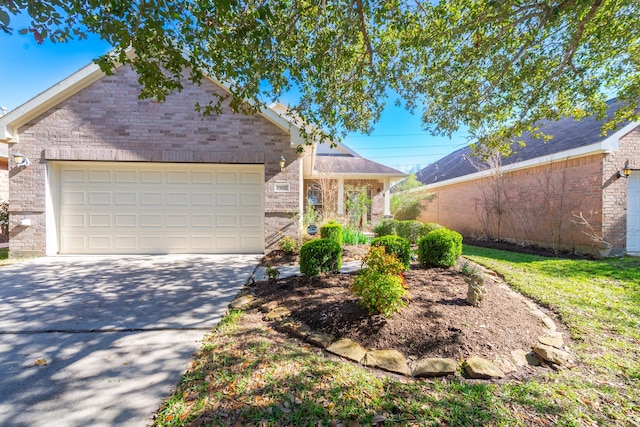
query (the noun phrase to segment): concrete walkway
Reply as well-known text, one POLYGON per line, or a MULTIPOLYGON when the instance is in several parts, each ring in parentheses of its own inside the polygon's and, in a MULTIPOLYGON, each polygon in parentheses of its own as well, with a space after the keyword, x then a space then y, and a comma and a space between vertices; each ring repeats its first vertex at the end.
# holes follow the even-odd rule
MULTIPOLYGON (((301 275, 299 265, 286 265, 282 266, 277 267, 280 273, 279 278, 282 278, 301 275)), ((347 261, 349 262, 344 262, 340 271, 342 273, 348 273, 355 272, 361 269, 362 261, 347 261)), ((266 267, 261 266, 256 269, 254 276, 254 281, 264 281, 268 279, 266 272, 266 267)))
POLYGON ((23 426, 145 426, 163 400, 168 397, 187 369, 203 335, 217 324, 225 312, 228 304, 250 277, 259 260, 258 256, 221 256, 170 255, 164 256, 90 257, 47 257, 0 268, 0 425, 23 426))

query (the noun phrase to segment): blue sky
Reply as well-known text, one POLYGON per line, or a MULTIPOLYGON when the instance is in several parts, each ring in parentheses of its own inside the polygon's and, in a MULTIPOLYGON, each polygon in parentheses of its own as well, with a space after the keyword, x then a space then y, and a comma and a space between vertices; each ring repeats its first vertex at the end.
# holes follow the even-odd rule
MULTIPOLYGON (((38 45, 31 35, 20 35, 16 33, 12 35, 0 34, 0 50, 4 62, 0 67, 0 107, 5 107, 10 111, 36 96, 91 62, 95 58, 109 50, 109 45, 95 36, 87 40, 70 42, 63 44, 53 44, 47 41, 42 45, 38 45)), ((403 171, 423 167, 433 162, 468 143, 462 131, 451 138, 432 136, 422 129, 419 117, 410 114, 402 108, 390 104, 385 110, 372 135, 350 134, 344 139, 345 143, 364 157, 403 171)))

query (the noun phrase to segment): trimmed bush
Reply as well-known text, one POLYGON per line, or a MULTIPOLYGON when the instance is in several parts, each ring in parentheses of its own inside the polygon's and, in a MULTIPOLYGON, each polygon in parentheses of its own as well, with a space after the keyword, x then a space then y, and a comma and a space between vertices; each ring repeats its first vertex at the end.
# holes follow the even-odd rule
POLYGON ((420 236, 419 232, 423 224, 419 221, 415 220, 407 220, 403 221, 399 221, 396 228, 397 235, 406 239, 412 244, 416 244, 420 236))
POLYGON ((390 235, 395 235, 397 234, 396 230, 398 221, 393 219, 386 219, 379 222, 375 225, 373 230, 377 238, 378 237, 390 235))
POLYGON ((303 275, 308 276, 317 276, 321 273, 339 271, 342 266, 342 250, 341 245, 332 240, 322 238, 309 241, 302 246, 300 250, 300 270, 303 275))
POLYGON ((409 270, 411 258, 410 253, 410 244, 408 240, 399 236, 389 235, 376 238, 371 241, 371 246, 378 247, 384 247, 387 254, 395 255, 399 261, 403 264, 405 270, 409 270))
POLYGON ((320 234, 321 238, 325 239, 329 239, 335 241, 342 247, 343 241, 343 230, 342 225, 334 221, 330 221, 320 227, 320 234))
POLYGON ((418 254, 420 263, 425 266, 451 267, 455 265, 457 258, 462 254, 462 236, 457 232, 443 228, 431 231, 424 237, 420 239, 418 246, 418 254))
POLYGON ((445 228, 439 224, 435 223, 424 223, 426 224, 422 224, 418 232, 419 236, 418 240, 423 237, 430 233, 430 232, 435 230, 438 229, 445 228))
POLYGON ((402 298, 408 293, 402 275, 403 265, 394 255, 385 253, 385 248, 372 246, 363 260, 365 266, 354 279, 351 290, 358 299, 359 304, 371 314, 379 313, 389 317, 406 304, 402 298))

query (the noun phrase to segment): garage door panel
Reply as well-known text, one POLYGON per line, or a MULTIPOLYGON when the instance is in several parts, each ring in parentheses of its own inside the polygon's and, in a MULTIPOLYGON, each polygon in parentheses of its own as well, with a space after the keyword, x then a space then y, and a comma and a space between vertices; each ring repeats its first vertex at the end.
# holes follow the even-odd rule
POLYGON ((89 183, 106 183, 110 184, 112 181, 112 172, 108 170, 89 170, 89 183))
POLYGON ((116 170, 115 173, 115 182, 118 183, 127 183, 134 184, 138 182, 137 177, 137 173, 136 171, 126 170, 116 170))
POLYGON ((85 173, 85 169, 76 169, 70 168, 63 171, 61 175, 61 179, 62 183, 84 183, 86 180, 85 173))
POLYGON ((97 227, 112 228, 112 219, 110 214, 89 214, 89 227, 97 227))
POLYGON ((188 176, 189 176, 188 172, 184 171, 180 171, 178 172, 167 172, 167 184, 187 184, 188 182, 188 176))
POLYGON ((89 192, 89 205, 107 206, 112 204, 111 192, 102 191, 96 192, 98 191, 89 192))
POLYGON ((141 253, 256 253, 263 251, 264 219, 263 207, 264 175, 263 167, 254 165, 219 165, 143 164, 60 162, 58 169, 59 191, 59 237, 61 253, 141 253))
POLYGON ((191 179, 192 184, 213 184, 214 182, 214 176, 213 172, 205 172, 197 171, 192 173, 192 181, 191 179))
POLYGON ((214 223, 214 214, 201 214, 197 215, 193 214, 191 216, 191 226, 194 228, 208 228, 213 227, 214 223))
POLYGON ((214 204, 214 194, 208 193, 192 193, 192 200, 191 204, 195 206, 213 206, 214 204))
POLYGON ((238 182, 238 176, 236 172, 219 172, 217 175, 217 183, 223 185, 236 185, 238 182))
POLYGON ((114 246, 115 252, 122 251, 126 251, 138 246, 137 241, 138 240, 136 236, 114 236, 114 246))

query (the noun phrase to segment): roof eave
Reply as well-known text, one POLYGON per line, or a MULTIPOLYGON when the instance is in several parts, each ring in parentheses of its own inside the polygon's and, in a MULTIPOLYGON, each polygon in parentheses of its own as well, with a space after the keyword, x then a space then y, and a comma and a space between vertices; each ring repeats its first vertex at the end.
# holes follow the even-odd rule
MULTIPOLYGON (((606 154, 618 150, 620 139, 631 131, 640 126, 640 122, 631 122, 603 140, 589 145, 544 156, 520 162, 505 165, 500 168, 501 172, 507 172, 525 169, 539 165, 553 163, 570 159, 584 157, 597 154, 606 154)), ((466 175, 425 185, 427 189, 434 189, 443 186, 456 184, 483 178, 491 175, 493 171, 490 169, 466 175)))
POLYGON ((69 97, 96 81, 105 75, 97 64, 93 63, 86 66, 73 74, 0 118, 0 140, 6 143, 10 142, 16 138, 18 128, 69 97))

